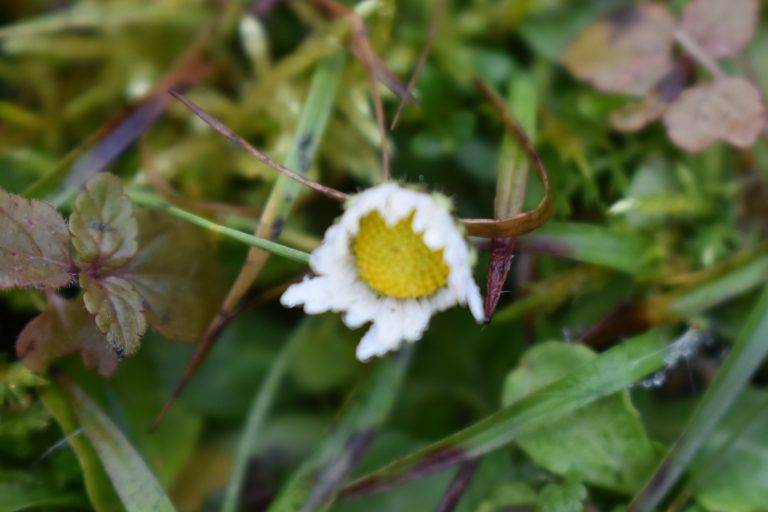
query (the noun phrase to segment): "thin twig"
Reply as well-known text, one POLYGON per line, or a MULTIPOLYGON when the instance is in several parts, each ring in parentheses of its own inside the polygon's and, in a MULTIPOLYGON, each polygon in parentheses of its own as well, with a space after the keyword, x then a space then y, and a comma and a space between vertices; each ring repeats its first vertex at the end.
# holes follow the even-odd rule
POLYGON ((470 235, 491 238, 501 238, 518 236, 536 229, 545 223, 551 214, 553 198, 548 175, 542 160, 524 131, 508 110, 503 99, 479 79, 475 79, 475 84, 479 91, 483 94, 500 117, 508 130, 513 134, 534 165, 536 172, 544 187, 544 194, 540 202, 534 210, 514 215, 501 219, 461 219, 470 235))
POLYGON ((474 459, 461 464, 454 478, 451 482, 435 512, 452 512, 459 503, 463 495, 471 481, 476 471, 480 460, 474 459))
POLYGON ((289 178, 305 186, 330 198, 340 201, 344 201, 348 199, 348 194, 335 189, 315 182, 289 169, 271 158, 254 147, 241 137, 233 132, 221 122, 209 114, 178 91, 172 89, 168 92, 182 103, 202 120, 222 135, 266 165, 283 174, 289 178))
POLYGON ((423 70, 437 35, 445 8, 446 0, 435 0, 433 5, 428 32, 426 40, 418 58, 412 75, 407 85, 408 94, 401 98, 391 123, 390 130, 394 131, 398 125, 400 117, 406 105, 410 101, 414 87, 423 70))
POLYGON ((720 66, 688 33, 681 29, 677 29, 674 34, 676 41, 683 49, 690 56, 698 63, 712 74, 716 78, 720 78, 727 75, 720 66))

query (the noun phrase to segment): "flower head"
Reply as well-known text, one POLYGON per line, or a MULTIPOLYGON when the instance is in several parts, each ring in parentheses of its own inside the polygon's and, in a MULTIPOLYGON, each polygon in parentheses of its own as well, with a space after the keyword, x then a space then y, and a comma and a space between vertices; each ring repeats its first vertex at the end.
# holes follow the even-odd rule
POLYGON ((350 198, 340 219, 326 231, 323 242, 311 255, 310 266, 316 275, 288 288, 281 298, 282 304, 289 307, 303 305, 306 313, 316 314, 328 311, 344 312, 343 320, 348 327, 357 328, 369 321, 372 325, 357 347, 357 358, 365 360, 397 349, 403 341, 414 342, 421 338, 433 314, 456 305, 467 305, 478 322, 483 320, 482 301, 471 271, 472 253, 451 214, 449 199, 437 194, 427 194, 389 183, 373 187, 350 198))

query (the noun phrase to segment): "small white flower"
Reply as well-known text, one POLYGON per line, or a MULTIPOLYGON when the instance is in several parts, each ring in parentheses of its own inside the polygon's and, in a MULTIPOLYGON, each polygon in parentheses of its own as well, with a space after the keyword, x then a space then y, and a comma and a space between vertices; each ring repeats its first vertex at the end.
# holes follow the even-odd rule
POLYGON ((421 338, 433 314, 456 305, 467 305, 478 322, 483 320, 482 300, 471 271, 473 255, 450 212, 450 202, 443 196, 426 194, 389 183, 370 188, 350 198, 340 219, 326 231, 323 242, 311 255, 310 266, 316 275, 288 288, 281 298, 281 303, 289 308, 303 304, 305 313, 316 314, 328 311, 344 312, 343 321, 349 328, 358 328, 368 321, 373 323, 357 347, 357 358, 364 361, 397 349, 403 341, 414 342, 421 338))

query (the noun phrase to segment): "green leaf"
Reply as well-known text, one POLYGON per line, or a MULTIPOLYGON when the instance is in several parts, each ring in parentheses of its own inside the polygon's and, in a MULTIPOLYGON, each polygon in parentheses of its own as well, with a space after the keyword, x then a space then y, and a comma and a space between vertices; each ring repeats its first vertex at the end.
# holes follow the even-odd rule
POLYGON ((86 436, 90 441, 123 504, 128 512, 162 511, 173 511, 174 507, 160 485, 143 460, 120 431, 94 401, 81 389, 69 379, 60 378, 59 382, 72 406, 74 413, 86 436))
POLYGON ((118 267, 124 264, 137 252, 137 224, 130 199, 125 195, 121 181, 113 175, 106 173, 99 173, 87 183, 76 199, 74 209, 69 220, 69 226, 72 236, 72 243, 76 250, 78 263, 82 266, 92 266, 109 269, 118 267))
POLYGON ((634 274, 638 272, 648 263, 652 245, 645 239, 627 232, 619 232, 610 228, 591 224, 559 222, 549 222, 534 233, 521 237, 522 243, 530 243, 534 245, 546 245, 569 258, 634 274))
POLYGON ((470 426, 389 464, 352 482, 347 488, 348 493, 374 489, 407 479, 413 476, 435 471, 488 453, 554 422, 558 421, 600 399, 625 389, 642 378, 664 366, 668 351, 658 331, 651 331, 610 349, 591 361, 578 367, 555 382, 533 393, 525 398, 470 426))
POLYGON ((351 382, 359 366, 355 358, 355 334, 343 325, 337 315, 326 315, 306 317, 297 329, 294 335, 297 339, 296 351, 289 364, 291 376, 301 387, 310 392, 325 392, 351 382))
POLYGON ((29 286, 58 288, 68 285, 72 280, 69 270, 71 265, 69 253, 69 235, 64 219, 52 206, 37 200, 28 200, 0 189, 0 288, 8 288, 29 286))
POLYGON ((97 326, 120 357, 131 355, 138 350, 141 337, 146 330, 146 319, 143 312, 143 302, 140 296, 129 281, 121 277, 111 276, 100 279, 95 279, 82 272, 79 277, 80 283, 84 293, 83 298, 86 308, 95 318, 97 326))
MULTIPOLYGON (((518 437, 517 443, 538 465, 563 476, 574 476, 582 481, 617 491, 630 491, 638 488, 649 474, 657 460, 654 448, 626 391, 600 399, 562 419, 543 426, 535 432, 518 437)), ((555 342, 536 345, 524 355, 518 368, 510 373, 505 383, 502 401, 505 406, 511 405, 554 382, 572 368, 586 364, 599 357, 586 346, 555 342)))
POLYGON ((56 386, 48 386, 40 396, 46 408, 56 420, 67 439, 69 446, 73 449, 82 470, 85 487, 90 503, 94 510, 98 512, 120 512, 124 510, 116 493, 91 443, 79 432, 79 425, 71 405, 60 389, 56 386))
POLYGON ((94 368, 103 376, 109 376, 115 371, 118 361, 117 356, 97 328, 93 318, 88 313, 79 299, 67 300, 51 293, 48 298, 48 306, 43 312, 27 324, 18 337, 16 349, 17 354, 31 370, 40 373, 45 372, 51 363, 60 357, 80 351, 85 367, 94 368))
POLYGON ((539 492, 539 505, 541 512, 581 512, 585 509, 582 503, 587 497, 587 489, 577 481, 569 480, 562 484, 548 484, 539 492))
POLYGON ((202 230, 160 212, 143 210, 136 213, 139 227, 137 254, 118 273, 131 284, 141 298, 146 318, 150 325, 167 338, 194 342, 201 335, 214 315, 222 297, 222 286, 223 278, 213 242, 202 230))
POLYGON ((764 435, 768 428, 768 393, 762 390, 746 389, 728 415, 713 433, 701 450, 692 469, 696 498, 703 506, 712 511, 749 512, 762 509, 768 501, 768 438, 764 435))
POLYGON ((485 500, 477 507, 477 512, 501 512, 509 509, 513 507, 531 507, 538 502, 538 497, 535 491, 527 484, 520 482, 514 482, 500 486, 485 500))
POLYGON ((50 483, 26 479, 15 478, 10 481, 0 482, 0 510, 4 512, 14 512, 26 510, 65 510, 70 508, 78 510, 82 510, 85 506, 84 500, 78 493, 56 489, 51 487, 50 483))
POLYGON ((411 349, 406 349, 396 355, 380 361, 349 399, 344 414, 332 432, 314 454, 301 465, 282 489, 269 508, 269 512, 281 512, 322 509, 333 501, 345 477, 354 467, 376 431, 386 419, 399 392, 411 359, 411 349))

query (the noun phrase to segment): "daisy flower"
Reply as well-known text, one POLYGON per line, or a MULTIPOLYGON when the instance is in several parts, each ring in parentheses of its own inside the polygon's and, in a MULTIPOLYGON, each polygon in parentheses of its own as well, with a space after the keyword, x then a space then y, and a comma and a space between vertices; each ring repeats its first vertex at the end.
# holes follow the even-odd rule
POLYGON ((414 342, 421 338, 433 314, 457 305, 467 305, 478 322, 484 319, 481 295, 472 275, 473 254, 452 214, 450 201, 442 195, 419 192, 393 183, 384 183, 352 196, 346 201, 344 214, 326 232, 322 243, 311 255, 310 266, 315 275, 289 287, 280 299, 287 308, 303 305, 305 313, 317 314, 329 311, 342 312, 344 323, 351 328, 357 328, 368 322, 373 323, 358 345, 356 355, 362 361, 396 350, 404 341, 414 342))

